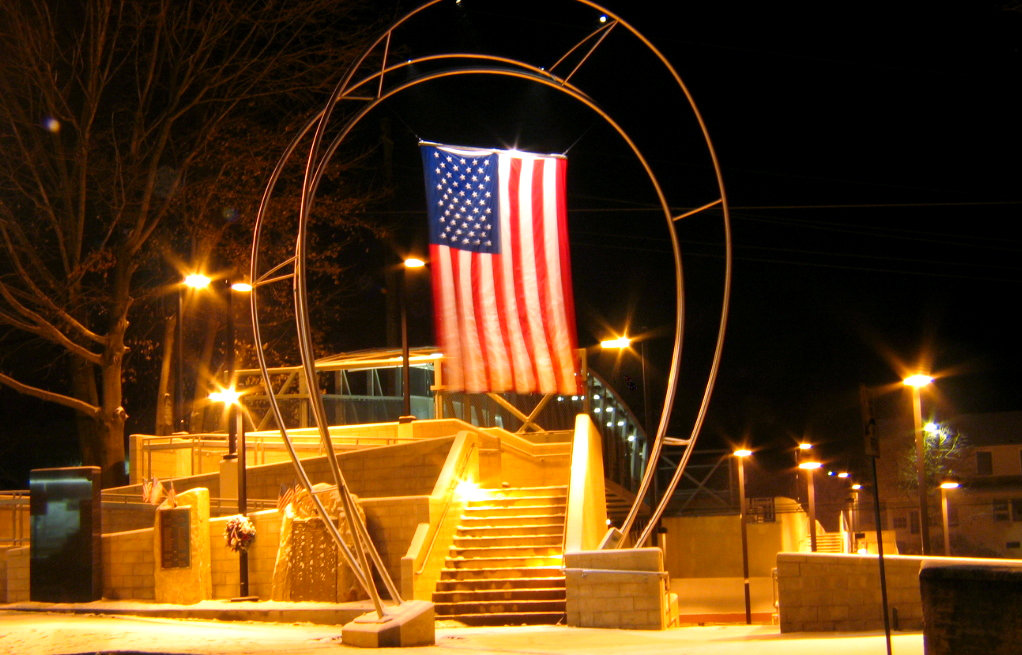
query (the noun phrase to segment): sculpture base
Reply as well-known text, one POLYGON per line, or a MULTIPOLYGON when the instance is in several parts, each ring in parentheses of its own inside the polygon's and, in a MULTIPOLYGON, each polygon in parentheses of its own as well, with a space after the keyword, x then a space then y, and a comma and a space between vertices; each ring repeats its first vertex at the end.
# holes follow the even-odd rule
POLYGON ((364 614, 343 626, 342 631, 342 643, 349 646, 369 648, 427 646, 435 644, 434 606, 431 602, 419 600, 410 600, 396 606, 386 607, 382 618, 374 611, 364 614))

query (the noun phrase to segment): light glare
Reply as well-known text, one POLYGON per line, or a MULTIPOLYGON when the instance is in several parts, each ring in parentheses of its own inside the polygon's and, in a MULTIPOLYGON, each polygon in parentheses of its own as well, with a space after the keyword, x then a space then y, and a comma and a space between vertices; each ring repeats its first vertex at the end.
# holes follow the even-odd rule
POLYGON ((903 383, 907 386, 918 388, 928 385, 933 381, 934 377, 924 374, 915 374, 904 379, 903 383))

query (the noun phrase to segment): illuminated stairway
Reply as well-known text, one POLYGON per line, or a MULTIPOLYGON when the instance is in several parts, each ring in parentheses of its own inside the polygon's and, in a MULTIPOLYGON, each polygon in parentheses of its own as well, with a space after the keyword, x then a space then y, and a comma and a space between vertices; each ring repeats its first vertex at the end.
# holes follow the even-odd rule
POLYGON ((456 620, 469 625, 496 625, 558 623, 564 618, 565 595, 562 553, 567 487, 531 487, 479 490, 485 497, 468 502, 433 598, 437 618, 456 620))

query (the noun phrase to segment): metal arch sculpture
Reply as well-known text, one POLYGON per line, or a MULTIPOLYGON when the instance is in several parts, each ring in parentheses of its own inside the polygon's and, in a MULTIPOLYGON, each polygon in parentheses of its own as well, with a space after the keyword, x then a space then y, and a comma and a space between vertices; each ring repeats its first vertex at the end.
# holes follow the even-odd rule
MULTIPOLYGON (((640 32, 619 17, 590 0, 565 0, 591 8, 608 20, 568 50, 549 69, 512 58, 481 53, 450 52, 388 63, 394 32, 445 0, 430 0, 393 23, 345 73, 322 110, 301 129, 283 153, 268 182, 257 213, 251 253, 250 277, 254 287, 250 302, 255 349, 265 385, 270 386, 270 377, 260 330, 258 294, 261 287, 291 280, 294 298, 298 347, 305 382, 311 390, 317 388, 308 304, 306 256, 311 207, 326 168, 337 149, 362 119, 385 101, 413 87, 446 78, 471 75, 498 76, 519 79, 557 91, 589 108, 617 133, 639 161, 654 188, 669 231, 673 255, 677 303, 674 342, 664 404, 636 500, 620 529, 623 534, 631 530, 643 498, 651 485, 664 442, 678 381, 682 350, 685 312, 682 257, 674 223, 719 205, 722 210, 725 245, 725 267, 719 328, 712 362, 699 408, 689 438, 681 441, 686 447, 674 476, 636 545, 641 545, 662 513, 684 470, 702 426, 719 367, 731 285, 731 236, 729 215, 719 163, 704 122, 686 86, 668 60, 640 32), (711 160, 720 197, 680 216, 673 216, 662 187, 651 166, 631 137, 596 101, 569 81, 619 25, 657 57, 683 94, 695 118, 711 160), (312 139, 305 162, 294 254, 285 260, 264 267, 260 259, 261 241, 268 218, 269 205, 284 168, 311 133, 312 139), (336 106, 343 101, 363 103, 331 140, 326 139, 327 129, 336 106), (408 73, 423 63, 450 65, 394 83, 397 71, 408 73), (581 60, 563 77, 553 74, 569 57, 581 52, 581 60), (382 64, 359 77, 371 55, 382 48, 382 64)), ((394 602, 403 602, 394 584, 387 573, 363 523, 357 517, 352 500, 335 457, 327 457, 354 539, 354 554, 343 542, 340 533, 312 490, 311 483, 295 451, 278 402, 271 392, 268 399, 300 482, 306 487, 328 530, 358 580, 372 600, 381 618, 384 611, 368 564, 371 559, 394 602)), ((311 408, 324 450, 334 453, 322 401, 318 394, 310 394, 311 408)))

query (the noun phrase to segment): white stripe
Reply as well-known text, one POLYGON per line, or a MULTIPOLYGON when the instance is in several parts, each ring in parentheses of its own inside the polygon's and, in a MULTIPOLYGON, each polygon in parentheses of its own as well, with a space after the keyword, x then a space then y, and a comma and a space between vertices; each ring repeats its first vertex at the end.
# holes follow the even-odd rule
POLYGON ((434 308, 439 317, 439 328, 440 332, 437 336, 445 351, 446 371, 445 384, 448 388, 460 390, 464 388, 464 369, 461 344, 458 334, 457 316, 458 312, 454 292, 453 272, 450 261, 451 249, 446 246, 437 246, 437 260, 433 263, 438 283, 440 307, 434 308))
POLYGON ((508 183, 510 175, 510 156, 501 152, 498 160, 500 219, 502 276, 503 280, 503 294, 505 305, 502 309, 506 322, 510 351, 511 367, 513 371, 516 392, 525 393, 531 391, 535 385, 531 363, 520 322, 515 289, 515 276, 513 268, 513 253, 516 246, 511 241, 510 212, 510 201, 508 195, 508 183))

